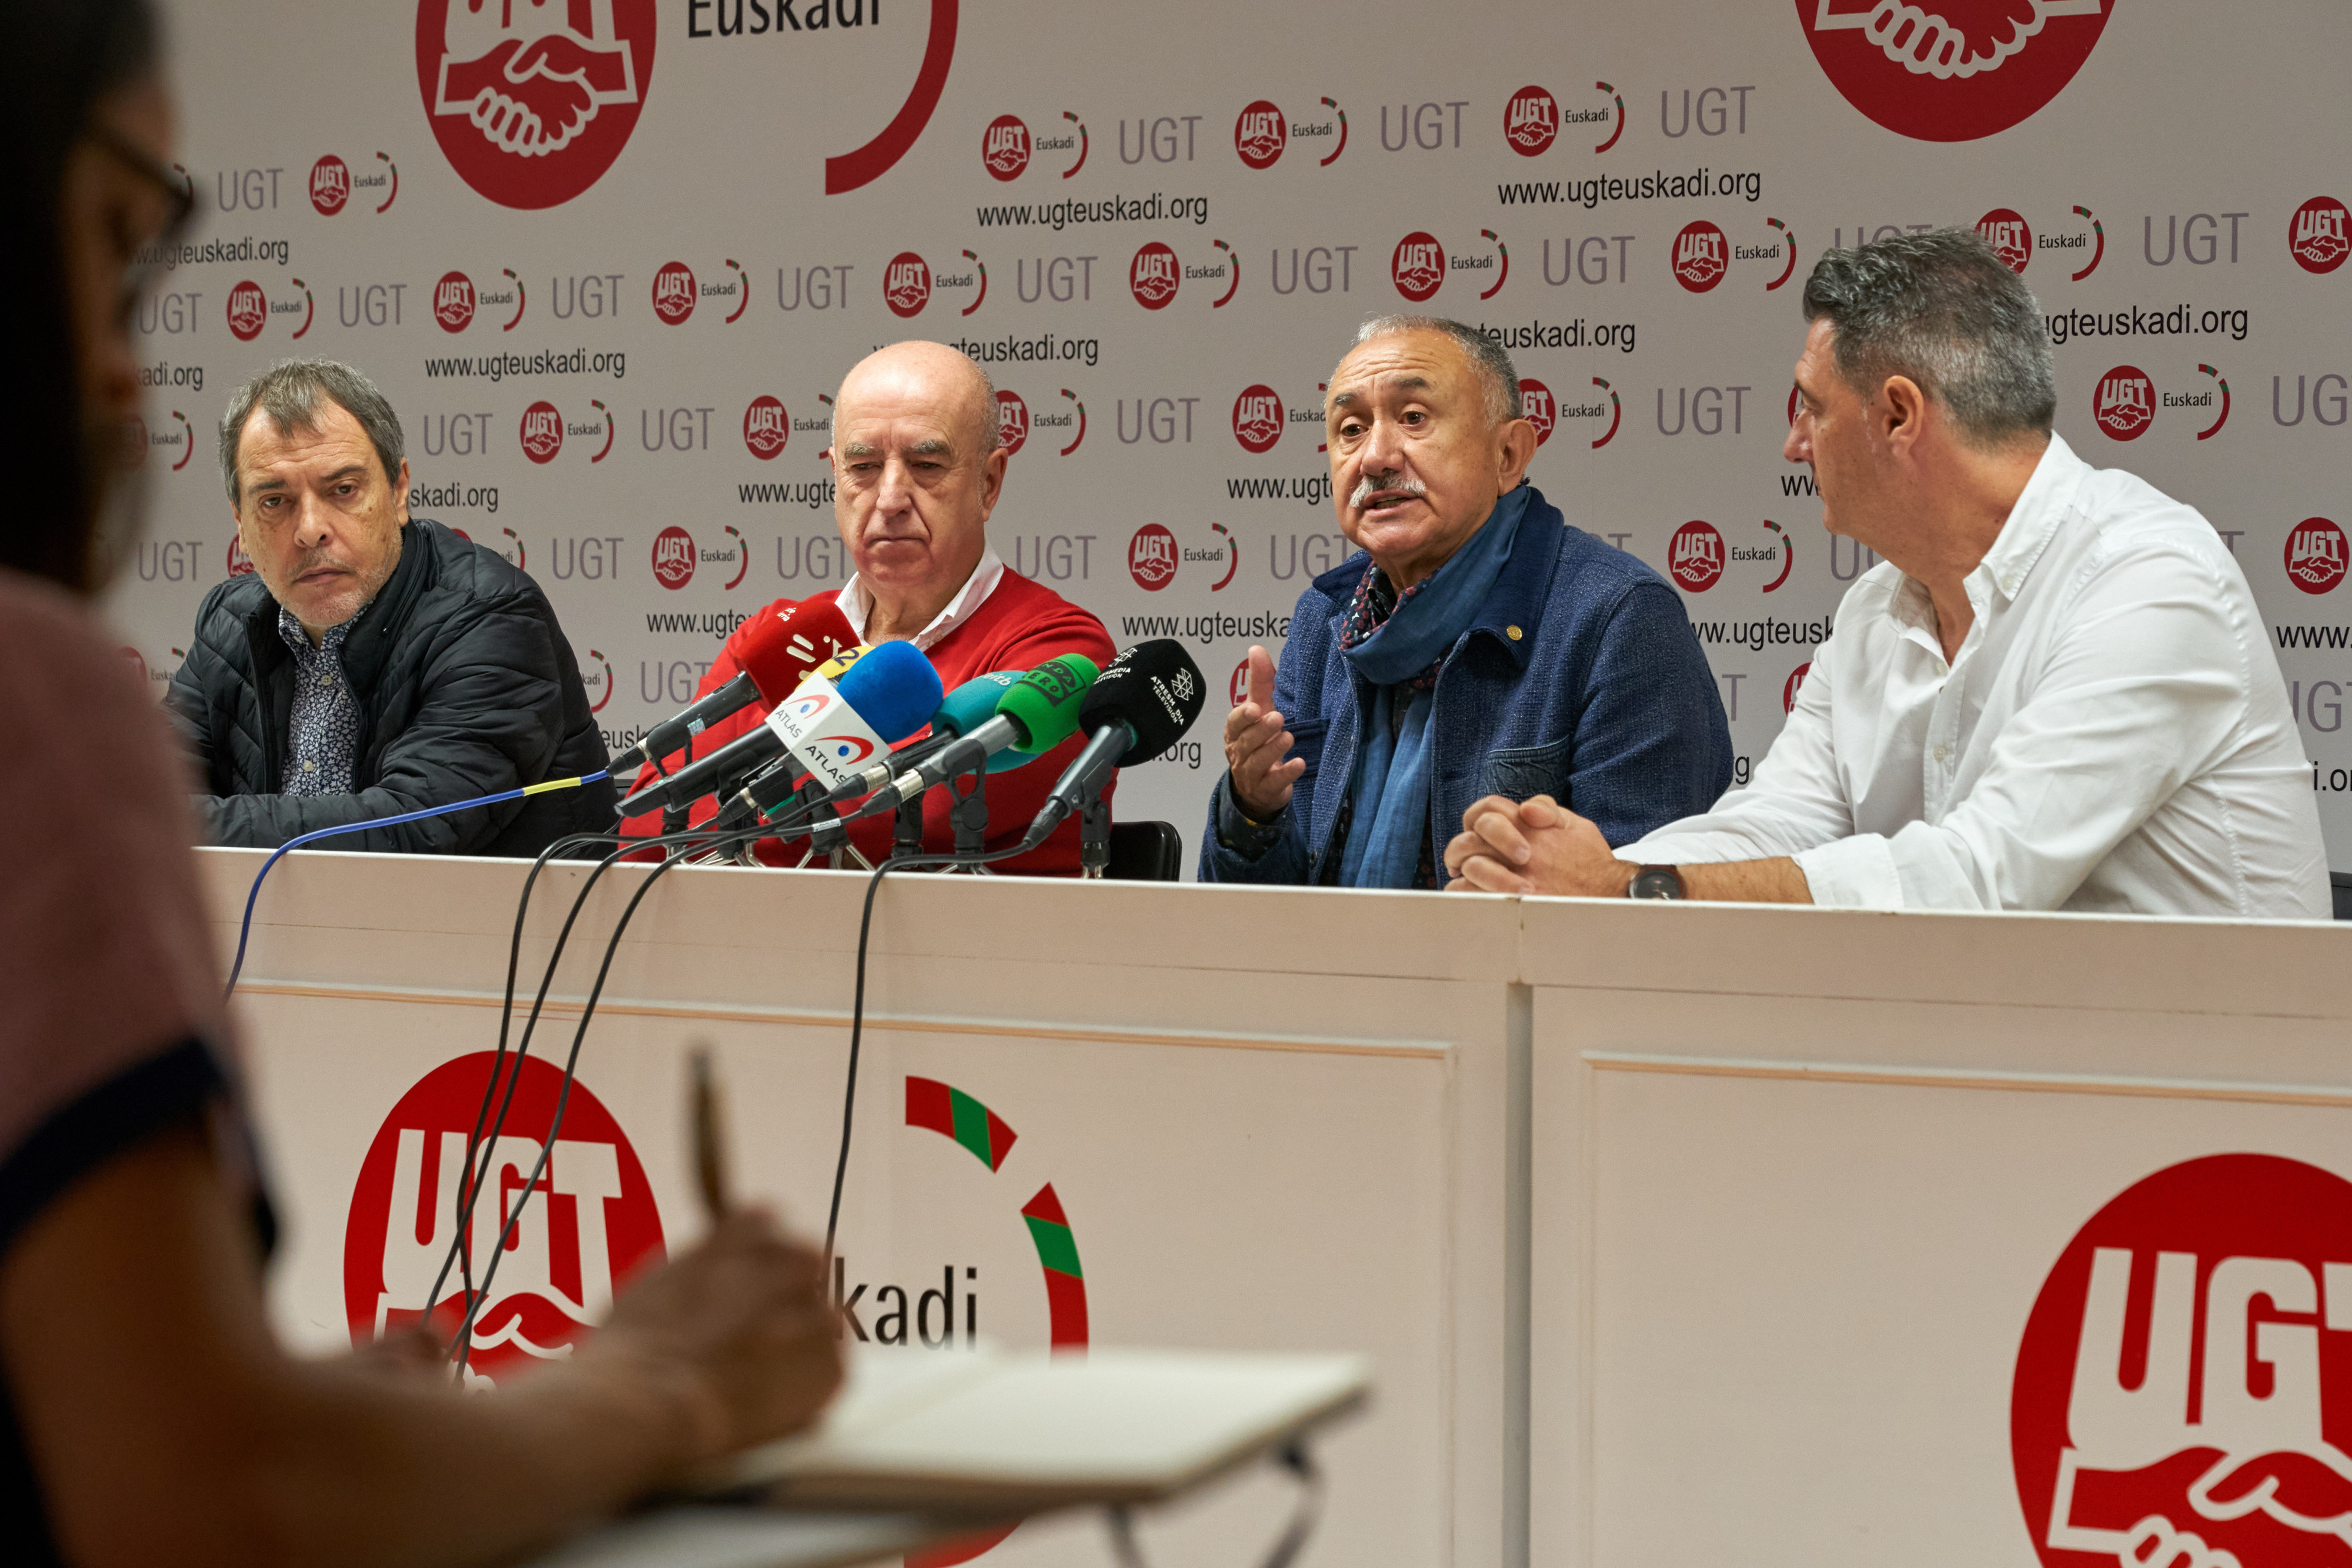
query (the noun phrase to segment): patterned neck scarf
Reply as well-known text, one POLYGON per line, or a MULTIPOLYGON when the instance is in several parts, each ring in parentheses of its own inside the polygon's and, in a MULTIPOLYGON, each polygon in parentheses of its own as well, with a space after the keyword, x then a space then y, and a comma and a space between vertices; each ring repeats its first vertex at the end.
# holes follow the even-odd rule
POLYGON ((1498 501, 1488 517, 1440 569, 1399 594, 1379 566, 1370 564, 1342 622, 1340 651, 1373 690, 1358 750, 1348 841, 1341 848, 1340 884, 1356 887, 1407 888, 1434 885, 1429 808, 1428 744, 1434 690, 1444 660, 1475 620, 1511 552, 1530 492, 1525 485, 1498 501))

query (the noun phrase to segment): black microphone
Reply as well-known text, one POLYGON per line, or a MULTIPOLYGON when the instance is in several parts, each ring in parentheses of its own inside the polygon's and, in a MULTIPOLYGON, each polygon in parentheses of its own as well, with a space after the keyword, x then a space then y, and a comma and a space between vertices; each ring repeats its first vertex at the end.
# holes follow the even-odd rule
POLYGON ((1066 817, 1094 799, 1124 758, 1150 757, 1174 744, 1201 715, 1207 700, 1207 685, 1194 661, 1179 643, 1160 638, 1123 650, 1087 691, 1080 706, 1079 727, 1091 735, 1086 746, 1061 776, 1024 836, 1021 851, 1035 850, 1066 817))

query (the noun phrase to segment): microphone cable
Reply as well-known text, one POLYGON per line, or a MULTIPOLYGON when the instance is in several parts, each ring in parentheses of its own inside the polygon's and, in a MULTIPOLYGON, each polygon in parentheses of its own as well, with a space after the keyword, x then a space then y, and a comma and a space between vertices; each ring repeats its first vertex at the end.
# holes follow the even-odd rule
POLYGON ((680 860, 667 857, 637 890, 611 938, 562 1075, 556 1111, 529 1181, 503 1221, 490 1266, 478 1290, 472 1280, 471 1228, 477 1203, 512 1105, 530 1042, 572 931, 597 879, 628 855, 648 849, 705 845, 725 836, 698 828, 672 835, 575 834, 556 841, 540 855, 523 886, 510 940, 509 971, 501 1003, 499 1038, 466 1153, 465 1176, 453 1197, 455 1234, 422 1311, 428 1322, 453 1265, 458 1269, 466 1308, 463 1325, 445 1354, 454 1355, 460 1373, 469 1356, 471 1325, 487 1301, 497 1264, 545 1166, 561 1125, 584 1036, 623 932, 646 891, 680 860), (530 896, 540 871, 563 849, 591 843, 614 843, 613 852, 602 858, 574 896, 547 963, 508 1071, 507 1042, 511 1030, 521 941, 530 896), (488 1114, 493 1101, 499 1106, 493 1121, 488 1114))
POLYGON ((1017 846, 977 855, 926 854, 888 858, 874 869, 865 895, 856 955, 853 1011, 839 1148, 828 1209, 824 1251, 824 1267, 830 1275, 850 1145, 861 1055, 863 1018, 871 921, 876 895, 884 878, 892 871, 930 865, 979 866, 1010 859, 1027 852, 1017 846))
POLYGON ((400 825, 470 809, 499 804, 542 793, 583 787, 609 778, 609 770, 601 769, 585 775, 544 781, 449 804, 310 831, 289 840, 270 855, 256 875, 246 902, 234 960, 223 999, 234 994, 242 969, 258 892, 268 873, 287 852, 313 841, 383 827, 400 825))

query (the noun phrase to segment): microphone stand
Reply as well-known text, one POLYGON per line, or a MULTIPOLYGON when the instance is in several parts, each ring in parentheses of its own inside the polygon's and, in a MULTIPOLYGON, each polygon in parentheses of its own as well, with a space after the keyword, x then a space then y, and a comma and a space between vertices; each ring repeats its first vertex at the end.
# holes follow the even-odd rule
POLYGON ((895 811, 891 857, 895 859, 922 854, 923 846, 923 797, 919 794, 902 800, 895 811))
POLYGON ((1081 878, 1102 879, 1106 877, 1109 855, 1110 809, 1098 788, 1080 812, 1081 878))
MULTIPOLYGON (((944 782, 953 802, 948 814, 954 830, 953 852, 960 857, 977 857, 985 853, 985 837, 988 821, 985 784, 986 774, 984 766, 971 774, 972 785, 968 793, 960 788, 960 779, 950 779, 944 782)), ((986 875, 993 874, 987 867, 976 865, 952 865, 943 868, 944 873, 986 875)))

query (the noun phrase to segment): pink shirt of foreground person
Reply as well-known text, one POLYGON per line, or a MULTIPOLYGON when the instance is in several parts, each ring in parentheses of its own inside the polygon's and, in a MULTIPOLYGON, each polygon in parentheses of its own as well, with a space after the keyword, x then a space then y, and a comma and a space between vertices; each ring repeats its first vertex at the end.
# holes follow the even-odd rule
POLYGON ((814 1252, 782 1240, 763 1214, 737 1214, 701 1246, 635 1282, 578 1355, 487 1395, 462 1395, 420 1344, 317 1362, 289 1356, 268 1327, 235 1057, 189 848, 195 830, 159 715, 84 610, 58 590, 0 570, 0 728, 41 737, 77 765, 62 788, 19 770, 0 780, 0 804, 44 828, 12 843, 0 894, 0 1560, 114 1565, 475 1564, 510 1559, 661 1485, 699 1461, 804 1425, 838 1384, 838 1354, 814 1252))

